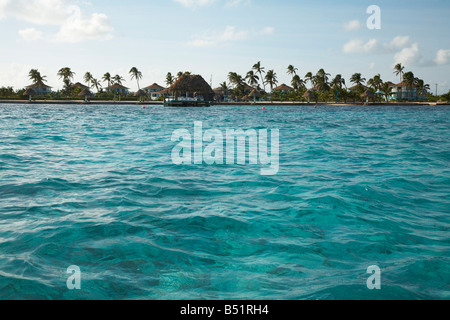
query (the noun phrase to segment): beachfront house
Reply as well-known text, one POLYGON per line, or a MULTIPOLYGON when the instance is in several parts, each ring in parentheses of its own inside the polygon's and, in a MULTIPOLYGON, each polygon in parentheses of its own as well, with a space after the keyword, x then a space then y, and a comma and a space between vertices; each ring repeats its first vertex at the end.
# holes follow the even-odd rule
POLYGON ((51 88, 53 88, 42 83, 35 83, 24 88, 27 90, 32 88, 36 96, 44 95, 52 93, 51 88))
POLYGON ((164 90, 166 90, 167 89, 161 86, 156 83, 155 83, 151 85, 142 89, 142 90, 146 92, 148 97, 149 97, 154 101, 160 99, 160 98, 163 94, 164 90))
POLYGON ((413 87, 414 88, 408 88, 408 87, 405 82, 402 82, 398 84, 394 84, 391 82, 389 87, 393 89, 392 90, 391 100, 417 100, 421 98, 419 95, 418 89, 413 87))

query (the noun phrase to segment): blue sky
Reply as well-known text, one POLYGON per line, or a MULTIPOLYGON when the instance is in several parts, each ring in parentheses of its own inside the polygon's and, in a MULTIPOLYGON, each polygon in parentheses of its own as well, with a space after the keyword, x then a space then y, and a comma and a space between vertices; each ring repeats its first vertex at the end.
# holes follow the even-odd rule
POLYGON ((286 71, 288 65, 293 64, 302 78, 308 71, 314 73, 323 68, 332 75, 341 74, 348 80, 353 73, 360 72, 367 80, 379 72, 384 80, 399 82, 392 70, 394 63, 401 62, 435 90, 435 83, 439 84, 439 93, 448 92, 450 88, 450 18, 450 2, 446 0, 417 1, 413 0, 379 1, 351 0, 344 1, 238 0, 157 0, 119 1, 93 0, 87 1, 65 0, 0 0, 0 86, 12 85, 17 89, 28 84, 27 73, 33 67, 48 77, 48 84, 57 89, 63 86, 56 74, 61 67, 69 67, 76 72, 75 81, 81 81, 85 72, 89 70, 97 79, 107 72, 121 75, 128 81, 124 83, 134 91, 138 85, 128 77, 130 67, 136 67, 145 75, 140 86, 146 86, 156 82, 163 85, 167 72, 189 71, 200 74, 215 87, 221 82, 226 81, 228 72, 233 71, 244 76, 256 62, 260 61, 266 70, 274 69, 278 76, 279 83, 291 83, 286 71), (381 8, 381 30, 368 30, 366 22, 370 15, 366 11, 371 4, 381 8))

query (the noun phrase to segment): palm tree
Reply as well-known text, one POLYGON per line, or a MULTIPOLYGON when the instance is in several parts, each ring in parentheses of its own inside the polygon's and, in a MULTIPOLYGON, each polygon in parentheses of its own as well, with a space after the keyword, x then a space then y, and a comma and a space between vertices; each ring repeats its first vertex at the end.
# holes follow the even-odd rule
POLYGON ((168 74, 166 76, 166 84, 168 87, 172 86, 175 80, 171 73, 169 71, 168 74))
POLYGON ((345 80, 340 73, 335 76, 331 82, 331 86, 336 90, 341 90, 345 84, 345 80))
POLYGON ((38 70, 36 69, 31 69, 29 73, 29 79, 33 81, 33 84, 37 84, 42 85, 45 83, 43 82, 47 82, 46 77, 47 76, 42 76, 38 70))
POLYGON ((228 80, 233 87, 233 90, 232 90, 235 97, 241 97, 243 96, 245 91, 244 88, 244 80, 241 75, 240 75, 235 72, 230 72, 228 75, 228 80))
POLYGON ((259 73, 260 77, 260 79, 262 82, 264 89, 264 91, 266 91, 265 84, 263 76, 263 73, 265 73, 265 68, 261 66, 261 62, 259 60, 257 63, 253 65, 252 69, 255 70, 256 73, 259 73))
POLYGON ((314 76, 312 81, 315 86, 319 88, 320 91, 329 91, 329 83, 328 81, 330 74, 325 72, 324 69, 320 69, 315 76, 314 76))
POLYGON ((122 81, 125 81, 125 79, 119 75, 115 75, 112 79, 113 83, 115 84, 122 85, 122 81))
POLYGON ((299 70, 292 65, 289 65, 287 69, 288 70, 287 73, 288 74, 292 76, 292 77, 296 75, 297 75, 297 71, 299 70))
POLYGON ((420 79, 418 79, 416 86, 417 92, 418 90, 418 95, 423 96, 425 96, 430 89, 430 85, 424 83, 424 80, 420 79))
POLYGON ((75 74, 75 72, 71 71, 71 68, 66 67, 61 69, 60 69, 57 74, 61 80, 62 77, 65 80, 63 81, 69 80, 69 81, 73 79, 75 74))
POLYGON ((370 79, 369 79, 367 83, 368 85, 369 86, 374 89, 375 92, 377 92, 380 88, 383 83, 382 79, 381 78, 380 74, 377 74, 377 75, 370 79))
POLYGON ((412 89, 416 87, 418 80, 418 78, 415 78, 413 72, 408 72, 403 75, 403 81, 405 85, 408 90, 408 101, 411 97, 412 89))
POLYGON ((63 78, 64 88, 64 90, 69 90, 69 89, 71 85, 71 80, 73 80, 75 73, 71 71, 71 69, 67 67, 60 69, 57 74, 59 77, 59 79, 63 78))
POLYGON ((312 87, 313 85, 313 76, 312 72, 308 72, 305 76, 306 83, 308 81, 309 81, 312 87))
POLYGON ((292 79, 291 84, 292 85, 294 89, 298 91, 301 88, 305 89, 305 83, 298 75, 294 75, 292 79))
POLYGON ((352 75, 350 79, 350 82, 354 83, 357 86, 361 86, 366 80, 366 79, 362 77, 361 73, 356 73, 352 75))
POLYGON ((102 90, 102 89, 100 81, 98 81, 98 80, 94 78, 90 81, 92 82, 91 87, 92 88, 94 88, 95 87, 98 93, 99 92, 102 90))
POLYGON ((140 90, 139 81, 143 77, 142 72, 141 72, 135 67, 133 67, 129 72, 131 75, 131 80, 136 79, 138 87, 138 91, 140 90))
POLYGON ((394 70, 394 74, 398 76, 400 75, 400 84, 403 80, 403 78, 404 72, 403 72, 405 68, 401 63, 397 63, 399 64, 395 65, 394 70))
POLYGON ((253 87, 258 84, 259 81, 259 77, 255 74, 253 70, 252 70, 248 72, 245 79, 247 80, 250 85, 251 86, 253 87))
POLYGON ((182 77, 184 73, 180 71, 180 72, 177 73, 177 79, 181 78, 182 77))
POLYGON ((88 86, 91 87, 91 83, 94 78, 93 77, 91 73, 90 72, 86 72, 84 76, 84 80, 87 84, 88 82, 88 86))
POLYGON ((228 90, 228 87, 226 82, 225 81, 222 83, 220 83, 220 88, 224 90, 228 90))
POLYGON ((102 79, 103 82, 107 82, 108 83, 108 87, 111 86, 112 78, 111 74, 108 72, 106 73, 105 73, 102 79))
POLYGON ((270 85, 271 91, 271 92, 273 91, 273 87, 278 83, 276 72, 275 74, 274 70, 269 70, 266 75, 265 78, 266 83, 270 85))
POLYGON ((386 82, 381 85, 380 90, 383 94, 387 103, 389 100, 389 98, 392 94, 392 87, 386 82))

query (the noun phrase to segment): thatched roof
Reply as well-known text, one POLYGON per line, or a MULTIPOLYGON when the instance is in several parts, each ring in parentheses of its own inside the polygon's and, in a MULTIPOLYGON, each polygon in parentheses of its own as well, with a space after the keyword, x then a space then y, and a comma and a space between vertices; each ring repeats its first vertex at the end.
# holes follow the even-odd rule
POLYGON ((143 90, 141 89, 133 94, 135 95, 133 96, 138 97, 146 97, 147 95, 147 93, 143 90))
POLYGON ((257 91, 255 90, 251 90, 253 91, 247 96, 250 98, 260 98, 261 96, 261 94, 257 91))
POLYGON ((28 90, 27 88, 23 94, 23 96, 33 96, 37 95, 36 91, 34 89, 30 88, 28 88, 28 90))
POLYGON ((89 96, 93 96, 92 92, 88 89, 86 88, 82 90, 78 95, 78 96, 83 97, 89 96))
POLYGON ((73 88, 81 88, 82 90, 84 89, 88 89, 89 91, 89 87, 84 85, 79 82, 76 83, 71 85, 70 87, 73 88))
POLYGON ((168 90, 172 93, 184 94, 187 93, 195 93, 199 95, 203 96, 203 98, 209 101, 213 100, 215 94, 210 85, 199 75, 195 75, 183 74, 168 90))
POLYGON ((361 97, 364 98, 371 98, 375 96, 373 92, 369 90, 366 90, 362 95, 361 93, 361 97))
POLYGON ((153 84, 147 87, 143 88, 143 90, 151 89, 155 89, 156 91, 156 89, 160 90, 165 88, 161 86, 156 83, 153 84))
POLYGON ((273 89, 275 91, 283 90, 284 91, 294 91, 295 89, 283 83, 284 84, 282 84, 279 86, 273 89))
POLYGON ((305 98, 314 98, 315 96, 315 95, 312 91, 308 90, 307 90, 303 96, 305 98))
POLYGON ((50 86, 46 85, 43 83, 34 83, 34 84, 27 86, 26 89, 31 88, 35 89, 36 88, 53 88, 50 86))
POLYGON ((118 84, 113 84, 115 85, 112 85, 104 89, 110 90, 117 89, 122 89, 126 90, 130 89, 126 87, 118 84))

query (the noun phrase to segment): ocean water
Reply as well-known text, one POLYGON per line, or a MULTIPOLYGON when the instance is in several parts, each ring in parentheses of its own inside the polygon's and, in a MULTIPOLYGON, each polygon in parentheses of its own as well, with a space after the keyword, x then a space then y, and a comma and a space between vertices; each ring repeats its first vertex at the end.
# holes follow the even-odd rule
POLYGON ((450 110, 449 106, 427 107, 315 107, 215 107, 200 109, 168 109, 158 106, 144 108, 140 106, 0 105, 0 299, 374 299, 450 299, 450 110), (262 176, 258 165, 173 165, 170 154, 175 144, 170 140, 174 130, 185 128, 193 132, 194 121, 202 121, 204 129, 280 129, 280 171, 274 176, 262 176), (69 290, 67 267, 77 265, 81 271, 81 290, 69 290), (369 290, 367 268, 373 265, 380 267, 381 290, 369 290))

